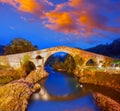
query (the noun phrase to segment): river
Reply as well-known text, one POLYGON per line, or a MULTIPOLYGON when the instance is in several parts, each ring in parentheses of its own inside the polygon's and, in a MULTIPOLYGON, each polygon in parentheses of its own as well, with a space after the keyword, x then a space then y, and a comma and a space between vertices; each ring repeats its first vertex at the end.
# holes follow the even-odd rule
POLYGON ((82 84, 78 83, 76 79, 70 75, 66 74, 65 73, 56 71, 49 67, 47 67, 46 70, 47 70, 49 74, 48 78, 45 79, 40 82, 41 86, 41 90, 36 92, 31 96, 31 100, 29 105, 27 111, 100 111, 100 108, 97 107, 95 103, 93 98, 92 93, 97 92, 101 93, 110 97, 115 100, 119 102, 118 97, 119 94, 115 91, 108 88, 98 86, 87 84, 82 84))

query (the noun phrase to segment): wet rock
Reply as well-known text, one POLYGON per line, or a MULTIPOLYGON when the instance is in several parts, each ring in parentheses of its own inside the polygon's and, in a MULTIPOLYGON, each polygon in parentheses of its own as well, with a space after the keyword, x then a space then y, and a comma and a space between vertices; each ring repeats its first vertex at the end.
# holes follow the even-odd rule
POLYGON ((81 76, 77 78, 79 78, 79 82, 82 83, 88 83, 98 85, 109 87, 113 88, 111 89, 115 89, 115 90, 120 92, 120 74, 115 75, 117 74, 109 74, 108 72, 98 71, 84 70, 83 72, 79 74, 81 76))
POLYGON ((31 84, 26 82, 24 79, 20 79, 22 80, 15 81, 0 87, 0 111, 25 111, 25 110, 27 106, 28 102, 27 102, 30 96, 33 92, 35 90, 32 90, 31 84))
POLYGON ((19 79, 21 80, 16 80, 5 85, 1 86, 0 87, 0 111, 25 111, 25 109, 27 108, 29 97, 30 99, 31 94, 40 88, 40 85, 39 85, 35 83, 48 75, 46 74, 41 74, 40 70, 38 71, 39 70, 35 70, 33 71, 25 78, 19 79))
POLYGON ((35 90, 39 90, 41 88, 40 84, 36 83, 33 88, 35 90))
POLYGON ((43 78, 47 77, 48 76, 47 72, 43 71, 45 72, 41 72, 41 70, 35 70, 31 72, 25 79, 27 82, 35 84, 33 83, 35 83, 43 78))
POLYGON ((119 103, 114 100, 113 100, 110 98, 99 93, 95 93, 94 95, 93 93, 94 99, 96 103, 102 110, 103 111, 120 111, 120 103, 119 103))

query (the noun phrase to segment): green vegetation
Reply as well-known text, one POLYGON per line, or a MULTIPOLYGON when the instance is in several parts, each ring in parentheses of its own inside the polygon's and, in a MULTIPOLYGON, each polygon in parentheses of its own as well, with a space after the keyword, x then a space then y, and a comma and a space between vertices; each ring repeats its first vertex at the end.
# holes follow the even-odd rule
POLYGON ((12 40, 10 44, 7 45, 4 49, 4 53, 5 55, 9 54, 13 54, 25 52, 37 50, 38 49, 37 46, 33 46, 31 42, 26 40, 22 38, 17 38, 13 40, 12 40))
POLYGON ((83 65, 84 61, 79 55, 76 55, 74 58, 76 65, 77 70, 78 69, 83 65))
MULTIPOLYGON (((9 65, 9 64, 4 65, 0 64, 0 84, 4 84, 19 78, 24 77, 33 70, 35 69, 35 65, 30 61, 30 57, 29 55, 25 55, 23 58, 23 60, 21 62, 21 67, 23 67, 17 70, 12 69, 9 65)), ((4 53, 5 55, 9 54, 13 54, 25 52, 37 50, 37 46, 33 46, 31 42, 21 38, 17 38, 13 40, 12 40, 10 44, 7 45, 4 49, 4 53)))
MULTIPOLYGON (((95 60, 90 59, 86 64, 87 66, 86 67, 82 67, 84 63, 84 60, 78 55, 74 57, 74 59, 69 55, 67 55, 65 59, 64 57, 64 61, 60 61, 58 57, 55 60, 52 64, 53 68, 55 68, 57 70, 64 71, 68 73, 73 73, 77 77, 79 78, 79 82, 85 83, 89 83, 93 84, 106 86, 111 87, 115 89, 120 90, 120 76, 117 72, 117 74, 112 73, 108 71, 107 73, 104 64, 103 67, 99 68, 100 67, 96 67, 96 62, 93 61, 95 60)), ((120 66, 120 62, 119 60, 115 60, 113 63, 118 65, 119 66, 120 66)), ((99 62, 102 63, 102 61, 99 62)))
POLYGON ((49 64, 55 69, 60 71, 64 71, 68 73, 72 73, 76 70, 80 70, 81 66, 83 65, 84 61, 79 55, 76 55, 74 58, 68 54, 63 58, 62 62, 59 57, 53 58, 49 60, 49 64))
POLYGON ((116 66, 120 67, 120 60, 115 60, 111 63, 114 64, 116 66))
POLYGON ((75 66, 75 62, 73 58, 74 57, 72 57, 69 55, 66 56, 64 61, 60 61, 58 57, 56 57, 54 61, 56 62, 52 63, 52 67, 57 70, 64 71, 68 73, 73 73, 73 69, 74 71, 76 64, 75 66))
POLYGON ((22 65, 26 64, 29 60, 30 61, 31 56, 30 58, 30 56, 26 54, 26 56, 25 54, 22 60, 22 65))
POLYGON ((9 82, 20 78, 21 76, 20 77, 21 73, 20 71, 17 71, 11 68, 5 68, 7 69, 3 68, 5 69, 0 69, 0 84, 5 84, 9 82))
POLYGON ((14 80, 19 79, 22 77, 24 77, 34 68, 31 68, 31 63, 29 66, 28 63, 30 59, 30 56, 29 55, 25 55, 23 58, 22 63, 21 61, 22 68, 15 70, 9 66, 9 63, 8 65, 4 65, 0 64, 0 84, 5 84, 14 80))
POLYGON ((25 55, 23 58, 22 63, 21 61, 22 69, 27 75, 31 72, 31 71, 36 69, 36 68, 33 62, 29 60, 31 59, 29 55, 25 55))
POLYGON ((0 63, 0 69, 4 69, 9 68, 11 67, 8 65, 1 65, 0 63))

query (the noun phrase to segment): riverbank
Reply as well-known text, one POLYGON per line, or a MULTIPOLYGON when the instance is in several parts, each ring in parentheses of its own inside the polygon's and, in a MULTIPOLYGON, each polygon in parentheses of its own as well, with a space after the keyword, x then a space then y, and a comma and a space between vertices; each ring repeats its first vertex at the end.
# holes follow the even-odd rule
MULTIPOLYGON (((25 111, 28 105, 28 101, 31 95, 32 94, 37 90, 40 88, 39 84, 36 84, 37 82, 38 81, 45 77, 46 77, 49 75, 45 72, 41 72, 40 68, 39 70, 35 70, 30 73, 27 77, 17 80, 11 82, 5 85, 1 86, 0 87, 0 111, 25 111)), ((119 74, 109 74, 108 72, 89 70, 90 69, 85 69, 75 75, 74 76, 78 79, 79 83, 85 83, 105 86, 107 87, 111 87, 117 91, 120 91, 120 78, 119 74)), ((113 111, 112 109, 114 109, 114 111, 120 111, 118 110, 120 107, 120 103, 117 102, 108 97, 105 96, 101 94, 94 93, 93 95, 95 99, 97 105, 104 111, 113 111), (109 108, 109 105, 113 106, 109 108), (118 108, 116 109, 116 105, 118 108), (108 109, 110 110, 107 110, 108 109)))
POLYGON ((117 102, 106 96, 99 93, 94 93, 93 95, 95 102, 98 106, 99 107, 100 107, 102 111, 120 111, 120 103, 117 102))
POLYGON ((116 74, 114 73, 111 74, 111 73, 98 70, 85 69, 83 70, 79 73, 76 75, 74 76, 77 76, 79 82, 81 83, 85 83, 99 85, 109 87, 114 89, 119 92, 120 92, 120 72, 116 74))
MULTIPOLYGON (((86 67, 88 68, 75 69, 73 72, 75 78, 77 78, 78 82, 82 84, 92 84, 100 86, 103 86, 107 88, 107 87, 110 88, 111 88, 119 93, 120 91, 120 72, 115 70, 116 71, 109 71, 98 69, 97 69, 94 67, 86 67)), ((100 93, 93 93, 93 96, 96 103, 101 109, 103 111, 120 111, 120 103, 116 101, 111 98, 104 95, 100 93)))
MULTIPOLYGON (((109 87, 119 92, 120 92, 120 72, 115 73, 115 71, 112 72, 114 73, 108 72, 110 71, 105 71, 88 69, 87 68, 85 69, 81 69, 79 73, 76 74, 74 73, 80 83, 84 83, 93 84, 106 87, 109 87)), ((102 111, 120 111, 120 103, 119 103, 116 101, 106 96, 101 94, 102 93, 95 93, 93 94, 94 98, 95 101, 98 106, 99 107, 100 107, 102 111)))
POLYGON ((29 97, 30 99, 31 94, 40 88, 40 87, 36 82, 47 76, 47 72, 46 74, 43 74, 39 71, 41 70, 35 70, 31 72, 26 78, 21 78, 23 79, 13 81, 5 85, 1 86, 0 87, 0 111, 25 111, 25 109, 27 108, 29 97))
MULTIPOLYGON (((74 75, 75 79, 76 77, 80 84, 81 83, 85 83, 97 85, 109 87, 116 90, 116 91, 120 92, 120 71, 114 70, 110 71, 108 70, 104 70, 94 67, 86 67, 82 68, 79 68, 74 70, 72 74, 72 75, 74 75)), ((55 70, 68 73, 69 74, 70 74, 72 73, 69 73, 61 68, 62 69, 55 69, 55 70)))
POLYGON ((10 82, 14 80, 20 79, 22 77, 26 76, 25 73, 22 72, 22 71, 11 69, 13 68, 7 68, 1 69, 0 67, 0 85, 3 85, 10 82))
POLYGON ((19 79, 21 80, 14 81, 5 85, 1 86, 0 89, 0 111, 25 111, 25 110, 27 106, 28 102, 27 102, 30 96, 34 91, 32 87, 34 86, 31 84, 30 84, 23 79, 19 79))
MULTIPOLYGON (((17 69, 15 69, 8 64, 9 65, 1 65, 0 63, 0 85, 3 85, 15 80, 19 80, 20 78, 24 78, 28 75, 27 72, 28 68, 29 70, 29 66, 27 66, 21 65, 21 69, 20 67, 17 69)), ((28 71, 33 71, 31 69, 28 71)))

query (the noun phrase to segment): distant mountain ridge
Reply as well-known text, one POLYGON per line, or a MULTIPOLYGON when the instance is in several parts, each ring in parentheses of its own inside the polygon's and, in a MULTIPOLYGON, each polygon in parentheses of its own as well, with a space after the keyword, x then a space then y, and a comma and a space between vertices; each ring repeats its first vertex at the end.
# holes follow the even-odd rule
POLYGON ((4 45, 0 45, 0 55, 3 55, 4 53, 4 48, 5 46, 4 45))
POLYGON ((115 40, 111 43, 109 44, 101 44, 91 48, 87 49, 86 50, 86 51, 93 52, 98 54, 102 54, 103 55, 112 57, 116 58, 120 58, 120 38, 115 40))
MULTIPOLYGON (((86 49, 86 51, 93 52, 94 53, 101 54, 107 56, 116 58, 120 58, 120 38, 115 40, 111 43, 109 44, 101 44, 91 48, 86 49)), ((4 48, 5 46, 4 45, 0 45, 0 55, 3 55, 4 53, 4 48)), ((82 48, 77 48, 80 49, 82 48)))

